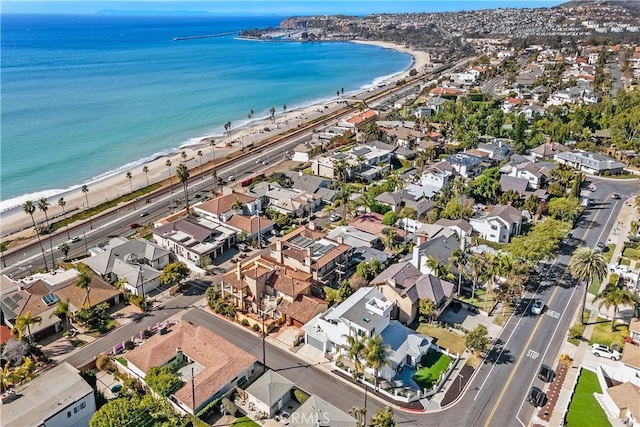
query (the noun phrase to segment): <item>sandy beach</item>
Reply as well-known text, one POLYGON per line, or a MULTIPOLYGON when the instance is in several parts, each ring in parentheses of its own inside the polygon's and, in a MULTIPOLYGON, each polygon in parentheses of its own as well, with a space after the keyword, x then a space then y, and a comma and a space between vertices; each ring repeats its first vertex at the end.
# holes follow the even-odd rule
MULTIPOLYGON (((324 106, 335 100, 286 111, 286 118, 282 112, 275 115, 275 123, 268 117, 254 120, 252 124, 230 129, 229 134, 211 136, 201 139, 199 143, 185 147, 130 170, 132 176, 131 183, 126 176, 126 171, 87 185, 90 190, 87 194, 90 207, 131 192, 131 186, 134 190, 147 186, 147 179, 150 184, 170 178, 169 169, 175 185, 177 181, 175 177, 175 168, 183 161, 182 152, 186 152, 186 165, 191 169, 207 164, 215 159, 222 159, 232 151, 240 150, 244 146, 296 127, 302 122, 324 114, 324 106), (228 141, 240 141, 227 148, 228 141), (167 160, 171 160, 171 168, 166 166, 167 160), (145 165, 148 169, 147 173, 142 172, 145 165), (265 126, 269 128, 269 132, 264 131, 265 126)), ((33 235, 30 217, 22 211, 21 205, 0 213, 1 235, 2 240, 12 240, 33 235)), ((78 189, 48 198, 50 205, 47 213, 50 219, 62 216, 62 209, 57 203, 62 196, 66 202, 65 210, 69 212, 87 208, 85 195, 78 189)), ((386 42, 362 41, 353 41, 357 43, 375 45, 412 55, 413 63, 409 68, 389 78, 389 80, 407 76, 411 68, 419 69, 428 64, 429 56, 427 52, 413 51, 405 47, 386 42)), ((44 215, 38 209, 35 214, 36 221, 44 221, 44 215)), ((194 170, 190 174, 195 175, 194 170)), ((10 245, 9 250, 14 246, 10 245)))

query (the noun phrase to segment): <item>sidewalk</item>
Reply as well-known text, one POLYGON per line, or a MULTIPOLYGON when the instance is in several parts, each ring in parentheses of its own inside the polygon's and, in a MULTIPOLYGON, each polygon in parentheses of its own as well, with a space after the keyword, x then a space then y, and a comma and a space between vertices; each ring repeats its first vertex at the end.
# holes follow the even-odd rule
MULTIPOLYGON (((532 424, 546 426, 556 426, 563 425, 564 421, 584 358, 591 350, 588 343, 593 333, 596 322, 600 314, 600 310, 594 302, 595 295, 587 293, 586 308, 590 310, 589 318, 581 341, 577 347, 565 340, 559 353, 569 355, 572 359, 552 412, 548 423, 541 418, 537 414, 543 414, 546 408, 541 408, 539 413, 534 415, 532 424)), ((626 200, 616 220, 616 226, 612 229, 611 234, 607 237, 606 242, 615 244, 610 264, 618 265, 618 260, 622 253, 623 247, 631 228, 631 223, 638 217, 638 213, 631 202, 626 200)), ((599 292, 608 284, 609 272, 600 285, 599 292)), ((579 307, 574 319, 579 318, 581 308, 579 307)), ((601 314, 612 315, 606 310, 601 314)))

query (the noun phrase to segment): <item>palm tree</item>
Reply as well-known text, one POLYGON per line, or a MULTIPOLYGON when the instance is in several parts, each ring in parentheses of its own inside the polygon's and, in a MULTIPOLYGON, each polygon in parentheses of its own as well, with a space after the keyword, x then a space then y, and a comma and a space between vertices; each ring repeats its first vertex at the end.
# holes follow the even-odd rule
POLYGON ((443 278, 447 276, 449 272, 446 266, 436 258, 430 254, 425 263, 426 267, 431 270, 432 275, 438 278, 443 278))
POLYGON ((10 386, 16 382, 15 375, 15 371, 13 372, 10 371, 11 363, 6 362, 2 370, 0 381, 1 387, 1 391, 3 392, 9 389, 10 386))
POLYGON ((172 183, 172 179, 171 168, 172 163, 170 159, 167 159, 165 163, 166 166, 168 167, 170 180, 170 184, 171 192, 173 193, 172 183))
POLYGON ((149 171, 149 167, 145 165, 142 169, 143 173, 145 173, 147 184, 147 188, 150 184, 149 183, 148 173, 149 171))
POLYGON ((344 89, 342 86, 340 90, 341 94, 342 96, 344 93, 344 89))
POLYGON ((130 185, 130 189, 131 193, 133 193, 132 182, 132 174, 129 170, 126 174, 126 177, 129 181, 130 185))
POLYGON ((250 121, 251 134, 252 133, 254 132, 252 121, 252 119, 254 114, 254 110, 252 109, 251 108, 247 116, 250 121))
POLYGON ((186 151, 182 151, 181 154, 182 159, 183 163, 186 163, 187 155, 186 151))
POLYGON ((378 411, 372 418, 370 422, 370 427, 396 427, 397 423, 394 418, 393 411, 391 407, 387 407, 378 411))
POLYGON ((495 288, 496 278, 501 274, 500 261, 500 257, 498 256, 488 255, 485 259, 484 265, 483 278, 487 284, 485 298, 485 306, 484 308, 486 312, 488 308, 489 293, 493 292, 494 286, 495 288))
POLYGON ((585 284, 585 288, 583 294, 581 317, 582 324, 586 324, 584 317, 585 311, 587 289, 589 285, 594 279, 601 283, 607 272, 607 264, 602 253, 586 247, 582 247, 575 251, 570 261, 569 266, 574 277, 585 284))
POLYGON ((218 183, 217 172, 215 168, 214 168, 211 173, 211 177, 212 177, 214 182, 213 195, 216 196, 217 194, 217 189, 218 183))
POLYGON ((461 292, 461 288, 462 278, 464 271, 464 266, 466 262, 466 255, 464 251, 460 249, 456 249, 449 258, 449 261, 456 267, 458 274, 458 289, 457 293, 459 297, 461 292))
POLYGON ((395 242, 398 235, 397 231, 392 227, 385 227, 382 231, 384 235, 383 242, 386 249, 391 250, 395 246, 395 242))
POLYGON ((66 220, 66 209, 65 211, 66 202, 63 197, 60 197, 58 200, 58 205, 62 208, 63 212, 64 219, 67 232, 68 238, 70 238, 69 228, 68 227, 68 223, 66 220))
POLYGON ((600 301, 598 308, 603 306, 607 309, 613 308, 613 315, 611 323, 611 331, 614 332, 618 311, 620 305, 628 305, 633 306, 640 303, 640 298, 634 293, 625 287, 609 283, 602 291, 595 296, 594 301, 600 301))
POLYGON ((376 390, 378 389, 378 376, 381 370, 386 366, 390 366, 390 362, 388 359, 388 354, 390 350, 390 346, 384 343, 380 334, 375 334, 366 341, 364 353, 367 366, 373 369, 374 373, 374 378, 376 390))
POLYGON ((22 207, 23 211, 31 217, 35 232, 37 238, 40 246, 46 271, 48 268, 45 252, 42 246, 42 242, 41 242, 35 221, 33 215, 36 209, 36 208, 32 201, 26 201, 22 207))
POLYGON ((15 327, 18 332, 18 338, 21 339, 24 337, 24 329, 26 328, 28 332, 27 338, 31 336, 31 332, 30 327, 31 325, 40 324, 43 319, 39 316, 32 316, 30 311, 28 311, 22 315, 17 317, 15 323, 15 327))
MULTIPOLYGON (((232 125, 231 121, 229 121, 225 123, 224 128, 227 135, 228 143, 230 143, 229 138, 230 140, 230 134, 229 129, 230 129, 232 125)), ((215 158, 215 155, 214 156, 215 158)))
POLYGON ((179 179, 182 183, 185 196, 186 211, 187 215, 189 211, 188 192, 188 180, 190 175, 188 169, 184 164, 180 164, 176 170, 176 174, 179 179))
POLYGON ((86 305, 90 307, 90 287, 92 276, 90 271, 88 267, 84 264, 78 264, 78 275, 74 284, 78 288, 86 290, 87 295, 86 300, 86 305))
POLYGON ((337 181, 342 183, 346 182, 347 174, 348 163, 347 163, 346 159, 339 159, 333 161, 334 175, 337 181))
POLYGON ((287 105, 285 104, 283 104, 282 108, 283 108, 285 123, 287 123, 286 113, 287 109, 287 105))
POLYGON ((58 248, 63 254, 65 258, 67 257, 70 250, 70 247, 68 243, 64 242, 58 246, 58 248))
POLYGON ((478 278, 481 274, 481 270, 483 266, 483 262, 481 258, 478 254, 474 253, 469 260, 469 264, 471 268, 471 273, 473 281, 472 286, 472 301, 475 296, 475 291, 477 287, 477 282, 478 278))
POLYGON ((88 195, 89 189, 87 185, 83 185, 81 188, 82 193, 86 196, 85 197, 87 208, 87 212, 89 213, 89 217, 90 229, 92 229, 92 224, 91 213, 89 210, 89 206, 88 195))
POLYGON ((199 155, 200 167, 200 171, 202 179, 203 181, 204 179, 204 174, 202 168, 202 158, 203 154, 201 150, 198 150, 197 153, 198 157, 199 155))
POLYGON ((53 316, 62 317, 66 320, 67 330, 70 328, 70 317, 73 315, 70 309, 69 298, 65 301, 59 300, 56 305, 56 307, 52 314, 49 317, 53 316))
POLYGON ((275 107, 271 107, 269 111, 270 111, 270 117, 272 124, 275 123, 275 115, 276 111, 275 107))
POLYGON ((346 221, 347 215, 348 206, 351 201, 351 188, 345 185, 341 185, 339 190, 335 197, 335 201, 339 201, 343 207, 343 217, 346 221))
POLYGON ((50 205, 47 199, 43 197, 38 202, 38 207, 45 215, 49 244, 51 253, 52 269, 55 268, 55 260, 53 251, 52 240, 50 225, 47 212, 50 205))
MULTIPOLYGON (((366 344, 365 339, 353 335, 346 336, 348 346, 347 350, 349 359, 354 363, 355 370, 353 373, 353 378, 357 383, 357 379, 360 373, 364 374, 365 366, 364 367, 366 344)), ((365 397, 363 410, 362 414, 366 414, 368 386, 366 381, 363 381, 365 388, 365 397)))

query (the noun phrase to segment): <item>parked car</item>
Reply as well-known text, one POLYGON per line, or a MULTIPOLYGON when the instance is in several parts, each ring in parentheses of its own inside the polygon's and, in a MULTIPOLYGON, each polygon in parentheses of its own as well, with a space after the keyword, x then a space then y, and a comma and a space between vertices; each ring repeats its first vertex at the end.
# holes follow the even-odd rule
POLYGON ((242 243, 238 243, 237 246, 237 247, 239 251, 243 251, 243 252, 247 250, 248 249, 246 244, 242 243))
POLYGON ((550 367, 546 365, 543 364, 540 369, 538 376, 541 380, 548 383, 552 382, 555 378, 555 374, 554 370, 550 367))
POLYGON ((527 398, 527 401, 536 407, 543 407, 546 400, 546 395, 540 388, 536 387, 532 387, 529 394, 527 398))
POLYGON ((545 305, 543 300, 538 299, 536 300, 535 300, 532 306, 531 311, 533 314, 540 315, 542 312, 545 305))
POLYGON ((338 221, 342 218, 341 217, 339 214, 335 213, 330 215, 330 220, 333 222, 338 221))
POLYGON ((594 343, 592 346, 592 352, 595 356, 600 357, 610 358, 612 360, 620 360, 621 355, 618 351, 614 350, 607 346, 600 344, 594 343))
POLYGON ((130 229, 135 229, 141 226, 139 225, 141 224, 136 223, 132 223, 129 225, 130 229))
POLYGON ((602 252, 603 252, 606 246, 604 242, 600 241, 596 243, 595 248, 594 246, 595 251, 602 252))

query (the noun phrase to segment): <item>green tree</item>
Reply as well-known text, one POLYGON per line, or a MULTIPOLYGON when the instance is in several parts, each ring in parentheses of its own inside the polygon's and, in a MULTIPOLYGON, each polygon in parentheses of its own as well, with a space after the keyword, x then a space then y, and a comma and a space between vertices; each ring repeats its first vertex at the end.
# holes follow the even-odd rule
POLYGON ((575 251, 570 261, 569 265, 572 275, 577 279, 584 284, 581 318, 582 323, 586 324, 584 319, 585 311, 587 289, 593 280, 602 281, 606 275, 607 271, 607 265, 602 253, 586 247, 582 247, 575 251))
POLYGON ((463 250, 459 248, 452 252, 449 258, 449 262, 456 268, 458 277, 458 287, 457 294, 460 295, 461 289, 462 280, 464 273, 464 267, 466 263, 466 254, 463 250))
POLYGON ((125 427, 150 425, 177 426, 179 417, 166 407, 167 404, 155 399, 150 395, 146 395, 142 397, 133 396, 129 398, 123 397, 110 400, 98 410, 94 414, 89 423, 89 427, 125 427))
POLYGON ((55 262, 53 250, 50 221, 49 221, 47 212, 49 208, 50 204, 46 198, 43 197, 38 200, 38 208, 44 213, 46 222, 46 226, 51 254, 52 268, 55 268, 55 262))
POLYGON ((555 219, 572 223, 575 218, 580 214, 582 207, 579 200, 574 197, 562 197, 558 198, 555 198, 549 201, 547 205, 548 213, 555 219))
POLYGON ((147 187, 150 185, 148 176, 149 168, 146 164, 145 166, 143 166, 142 170, 146 177, 147 187))
POLYGON ((183 186, 183 192, 184 190, 186 209, 185 211, 188 215, 189 211, 188 186, 188 180, 190 176, 189 170, 183 162, 176 169, 176 174, 183 186))
POLYGON ((460 219, 462 214, 462 218, 466 219, 470 218, 473 214, 473 200, 469 198, 465 197, 462 198, 462 206, 458 197, 450 199, 443 210, 441 211, 440 216, 447 219, 460 219))
POLYGON ((388 211, 383 215, 382 222, 385 225, 390 226, 390 227, 395 225, 398 219, 398 216, 392 211, 388 211))
MULTIPOLYGON (((227 121, 224 126, 225 132, 227 135, 228 144, 230 144, 230 133, 229 131, 232 125, 231 121, 227 121)), ((212 150, 213 152, 214 148, 212 145, 212 150)), ((214 159, 215 157, 215 151, 214 153, 214 159)))
POLYGON ((539 201, 538 197, 534 194, 530 194, 526 199, 522 207, 523 209, 528 211, 533 214, 536 214, 538 210, 539 202, 539 201))
POLYGON ((403 207, 400 211, 398 215, 398 217, 402 218, 406 218, 416 220, 417 218, 417 210, 411 207, 403 207))
POLYGON ((390 346, 384 343, 381 335, 376 333, 366 341, 365 349, 364 351, 366 363, 369 368, 373 369, 374 373, 375 386, 377 391, 378 385, 378 377, 380 372, 383 368, 391 365, 391 364, 388 358, 388 354, 390 350, 390 346))
POLYGON ((78 274, 74 283, 75 286, 86 291, 86 305, 90 307, 90 287, 92 276, 90 269, 83 263, 79 263, 77 267, 78 274))
POLYGON ((56 307, 52 315, 65 319, 67 324, 67 330, 70 326, 69 322, 72 315, 70 308, 69 299, 65 300, 67 301, 58 300, 56 307))
POLYGON ((387 407, 378 411, 372 418, 369 425, 372 427, 397 427, 397 422, 395 421, 392 408, 387 407))
POLYGON ((167 159, 165 163, 165 164, 168 168, 170 180, 170 188, 173 193, 172 176, 171 169, 172 163, 170 159, 167 159))
POLYGON ((130 185, 130 189, 131 193, 133 193, 132 182, 132 174, 129 170, 126 174, 126 177, 129 181, 130 185))
POLYGON ((424 265, 432 272, 429 273, 438 278, 446 278, 450 273, 446 265, 445 265, 439 260, 432 255, 429 255, 424 265))
POLYGON ((48 266, 44 249, 43 248, 42 243, 40 239, 39 234, 34 218, 33 214, 35 213, 36 208, 32 201, 28 200, 22 206, 23 211, 27 214, 30 215, 34 229, 41 251, 44 264, 46 270, 48 270, 48 266))
POLYGON ((500 192, 500 173, 499 168, 495 167, 487 169, 471 183, 470 187, 473 195, 481 199, 486 202, 495 202, 500 192))
POLYGON ((352 371, 354 381, 356 381, 359 375, 364 372, 364 365, 365 355, 364 353, 366 345, 364 339, 355 335, 346 335, 345 337, 347 341, 347 346, 346 348, 349 360, 353 362, 355 369, 353 373, 352 371))
POLYGON ((62 242, 58 247, 58 248, 63 254, 65 258, 67 258, 70 248, 69 244, 65 242, 62 242))
POLYGON ((607 310, 613 307, 613 315, 611 323, 611 331, 615 332, 615 325, 619 308, 621 305, 634 306, 640 303, 640 299, 637 294, 634 293, 624 286, 621 286, 617 284, 607 284, 607 286, 599 293, 595 296, 594 301, 600 301, 599 308, 606 307, 607 310))
POLYGON ((42 318, 39 316, 33 316, 29 310, 25 314, 21 315, 16 318, 14 327, 20 340, 24 337, 24 333, 25 327, 27 330, 27 337, 31 337, 31 331, 30 327, 33 325, 39 324, 42 322, 42 318))
POLYGON ((500 196, 499 203, 505 205, 510 205, 515 207, 519 207, 522 203, 522 199, 520 194, 514 189, 510 189, 505 192, 500 196))
POLYGON ((157 393, 165 397, 167 397, 180 387, 183 384, 181 378, 174 372, 170 366, 166 365, 151 367, 146 374, 145 379, 145 383, 153 390, 157 393))
POLYGON ((348 164, 346 159, 338 159, 333 161, 334 176, 336 180, 340 183, 346 182, 347 176, 347 172, 348 164))
POLYGON ((190 271, 188 267, 182 262, 175 262, 169 264, 165 266, 160 276, 160 282, 165 285, 169 286, 173 286, 178 284, 188 277, 190 271))
POLYGON ((429 321, 427 322, 431 323, 438 310, 435 304, 432 300, 428 299, 421 299, 419 302, 419 314, 429 321))
POLYGON ((66 215, 66 211, 65 206, 66 206, 66 202, 63 197, 60 197, 57 202, 60 207, 62 208, 63 212, 63 216, 67 233, 67 237, 70 238, 69 228, 67 219, 66 215))
POLYGON ((396 245, 396 239, 398 235, 397 231, 392 227, 387 227, 382 230, 383 236, 382 240, 384 245, 387 250, 392 250, 396 245))
POLYGON ((486 326, 482 325, 478 325, 471 331, 465 336, 465 343, 466 347, 476 355, 480 355, 487 351, 487 350, 491 344, 491 340, 488 334, 486 326))

